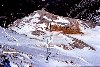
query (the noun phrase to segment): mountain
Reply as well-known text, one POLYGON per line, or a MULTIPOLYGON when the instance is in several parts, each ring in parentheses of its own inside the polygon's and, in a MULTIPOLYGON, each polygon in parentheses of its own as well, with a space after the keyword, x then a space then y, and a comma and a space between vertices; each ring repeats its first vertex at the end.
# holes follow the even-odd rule
POLYGON ((81 66, 100 66, 100 55, 100 44, 99 46, 100 40, 99 42, 100 37, 99 32, 100 34, 100 26, 97 26, 95 22, 85 21, 78 19, 74 19, 66 17, 55 15, 44 10, 39 10, 35 11, 28 16, 25 17, 21 19, 19 19, 13 22, 13 24, 10 24, 7 29, 5 29, 1 27, 0 28, 1 33, 0 34, 0 42, 1 46, 6 46, 9 48, 1 47, 1 55, 4 54, 6 55, 7 54, 10 59, 9 59, 13 65, 16 65, 16 67, 27 67, 30 65, 32 65, 36 67, 55 67, 59 66, 63 67, 70 66, 76 66, 74 67, 81 66), (17 60, 13 60, 17 58, 17 60), (13 53, 12 51, 13 48, 13 53), (15 54, 14 56, 12 55, 15 54))
POLYGON ((50 31, 48 30, 53 31, 62 31, 62 33, 69 34, 81 34, 82 29, 87 28, 94 28, 95 27, 95 23, 90 22, 88 21, 84 21, 77 19, 67 18, 69 17, 64 17, 52 14, 44 10, 38 10, 32 13, 28 16, 21 19, 16 20, 13 24, 9 25, 9 29, 13 30, 21 34, 25 34, 29 32, 33 32, 38 30, 41 31, 50 31), (27 32, 26 30, 27 28, 27 32), (21 31, 23 32, 20 32, 21 31))

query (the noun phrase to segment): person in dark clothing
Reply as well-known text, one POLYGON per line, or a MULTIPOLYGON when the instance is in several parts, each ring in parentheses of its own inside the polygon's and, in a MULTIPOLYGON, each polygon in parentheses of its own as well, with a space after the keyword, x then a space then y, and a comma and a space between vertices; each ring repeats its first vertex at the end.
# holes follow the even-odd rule
POLYGON ((4 66, 7 67, 11 67, 10 64, 10 63, 9 59, 5 59, 3 62, 4 66))

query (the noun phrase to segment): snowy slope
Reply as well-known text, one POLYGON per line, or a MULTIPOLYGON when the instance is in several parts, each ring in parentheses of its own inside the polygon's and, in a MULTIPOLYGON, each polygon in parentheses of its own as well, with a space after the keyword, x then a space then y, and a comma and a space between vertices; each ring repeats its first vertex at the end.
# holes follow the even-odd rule
MULTIPOLYGON (((65 59, 63 55, 60 54, 58 50, 60 50, 56 47, 52 48, 50 57, 49 61, 46 61, 47 52, 46 51, 46 47, 42 47, 40 46, 47 45, 42 41, 34 39, 30 39, 22 35, 16 34, 17 33, 12 33, 12 31, 7 30, 3 31, 5 30, 3 30, 1 27, 0 30, 4 33, 0 33, 0 35, 3 37, 0 37, 0 41, 1 45, 6 46, 7 46, 7 50, 9 48, 13 48, 17 50, 16 53, 17 51, 19 52, 15 54, 17 54, 19 59, 15 61, 14 59, 17 59, 14 57, 10 60, 12 64, 11 65, 17 64, 15 65, 22 67, 20 66, 22 65, 22 66, 26 64, 22 64, 20 65, 19 64, 19 60, 21 63, 21 60, 23 61, 23 59, 21 59, 20 61, 20 57, 21 58, 19 54, 21 54, 22 57, 22 53, 26 60, 27 58, 27 54, 32 56, 32 59, 28 59, 27 62, 29 61, 29 62, 34 64, 34 66, 39 67, 48 67, 48 66, 52 67, 51 63, 52 64, 56 67, 57 66, 62 66, 75 65, 75 66, 79 64, 71 64, 70 62, 71 60, 70 59, 72 58, 78 60, 77 58, 68 56, 68 57, 70 58, 66 58, 67 64, 66 63, 64 59, 65 59), (14 36, 16 40, 19 40, 17 41, 13 40, 12 36, 13 38, 14 36), (5 34, 5 31, 6 31, 6 33, 7 33, 11 36, 9 36, 5 34), (59 58, 61 55, 61 59, 59 58), (44 43, 43 45, 41 44, 44 43), (55 49, 56 48, 58 49, 55 49), (26 54, 23 54, 24 53, 26 54), (68 61, 67 60, 70 60, 68 61), (56 63, 53 63, 54 62, 56 63)), ((9 53, 9 52, 10 51, 6 52, 9 53)), ((81 61, 80 58, 79 60, 81 61)), ((27 66, 23 66, 26 67, 27 67, 27 66)), ((65 58, 66 57, 67 57, 66 55, 65 58)), ((5 53, 5 50, 4 51, 5 53)))
POLYGON ((0 34, 0 44, 3 46, 5 46, 8 48, 3 47, 1 49, 1 54, 4 54, 5 52, 6 51, 8 55, 10 55, 11 55, 10 59, 12 67, 16 67, 15 66, 12 65, 15 65, 20 67, 24 66, 25 67, 29 67, 29 65, 34 65, 34 67, 58 67, 75 66, 75 67, 82 66, 100 66, 100 45, 99 47, 100 39, 100 34, 99 36, 100 31, 100 27, 98 26, 97 25, 94 29, 92 25, 92 24, 84 21, 84 22, 78 19, 73 19, 60 17, 56 15, 54 15, 44 11, 39 11, 41 10, 37 11, 36 11, 28 16, 21 19, 17 20, 11 25, 10 25, 8 29, 5 29, 1 27, 0 28, 1 33, 0 34), (67 25, 71 25, 69 24, 75 25, 77 25, 73 23, 77 23, 77 22, 79 23, 79 27, 84 34, 63 34, 59 31, 50 31, 50 27, 49 30, 45 28, 48 26, 48 27, 50 26, 49 23, 53 24, 62 25, 60 26, 67 25), (14 49, 14 54, 17 54, 14 56, 13 56, 10 50, 14 49), (39 34, 37 35, 33 35, 38 33, 37 30, 39 31, 39 34), (34 34, 33 33, 32 35, 33 31, 35 31, 34 34), (16 55, 17 56, 17 60, 14 59, 16 59, 16 55), (48 51, 47 53, 47 49, 48 47, 48 51), (36 31, 37 33, 35 33, 36 31), (9 53, 10 52, 10 54, 9 53))

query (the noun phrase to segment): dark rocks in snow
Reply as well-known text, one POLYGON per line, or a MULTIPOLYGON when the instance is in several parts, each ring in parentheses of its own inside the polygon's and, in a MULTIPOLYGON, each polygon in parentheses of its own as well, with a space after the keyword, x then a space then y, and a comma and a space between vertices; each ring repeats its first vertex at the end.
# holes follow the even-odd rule
POLYGON ((31 34, 34 35, 38 35, 38 36, 46 34, 45 32, 38 30, 34 31, 33 30, 31 34))
POLYGON ((76 48, 81 49, 86 48, 84 47, 88 47, 89 51, 90 50, 96 51, 97 50, 93 47, 87 44, 81 40, 74 38, 68 35, 68 37, 74 39, 72 41, 74 42, 70 43, 67 43, 70 45, 65 44, 61 44, 55 45, 62 48, 65 50, 71 50, 76 48))
POLYGON ((84 47, 88 47, 90 50, 94 50, 95 52, 95 48, 91 46, 90 46, 84 42, 78 39, 74 38, 73 37, 73 41, 72 39, 73 43, 69 45, 74 49, 75 48, 83 49, 84 47))

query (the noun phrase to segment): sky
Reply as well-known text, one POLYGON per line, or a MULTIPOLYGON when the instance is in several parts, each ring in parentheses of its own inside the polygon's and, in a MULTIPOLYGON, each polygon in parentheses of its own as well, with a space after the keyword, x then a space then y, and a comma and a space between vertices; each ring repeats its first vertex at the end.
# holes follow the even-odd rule
MULTIPOLYGON (((47 11, 54 14, 62 16, 68 16, 68 15, 72 8, 74 8, 75 4, 77 4, 82 0, 0 0, 0 25, 2 25, 2 23, 7 22, 8 24, 11 23, 16 20, 28 15, 29 14, 37 10, 41 10, 42 8, 46 8, 47 11)), ((73 17, 79 12, 75 13, 77 12, 75 12, 70 16, 73 17)), ((89 9, 93 9, 91 10, 93 11, 94 8, 98 9, 96 8, 99 8, 97 6, 89 9)))

